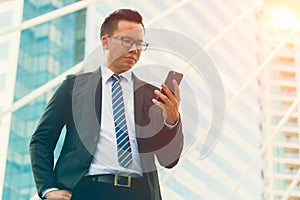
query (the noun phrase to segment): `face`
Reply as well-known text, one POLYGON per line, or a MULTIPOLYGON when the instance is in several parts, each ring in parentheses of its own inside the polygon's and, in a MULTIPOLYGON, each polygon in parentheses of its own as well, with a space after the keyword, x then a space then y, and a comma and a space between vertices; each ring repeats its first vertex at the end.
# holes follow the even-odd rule
POLYGON ((140 57, 142 50, 138 49, 134 43, 131 47, 127 47, 123 45, 127 41, 122 42, 121 38, 131 38, 136 41, 143 41, 143 29, 142 25, 137 23, 124 20, 118 22, 118 28, 113 32, 112 37, 106 36, 102 36, 102 45, 105 50, 106 54, 106 58, 105 63, 107 67, 111 69, 114 73, 119 74, 123 72, 127 71, 133 67, 138 61, 140 57))

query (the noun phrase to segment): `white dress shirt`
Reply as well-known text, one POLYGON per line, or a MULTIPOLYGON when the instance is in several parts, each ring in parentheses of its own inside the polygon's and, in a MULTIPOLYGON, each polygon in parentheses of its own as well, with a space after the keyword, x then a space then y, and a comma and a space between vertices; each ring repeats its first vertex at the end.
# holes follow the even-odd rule
POLYGON ((117 146, 113 116, 112 103, 112 94, 111 89, 113 72, 105 66, 101 66, 102 76, 102 110, 101 117, 100 136, 94 156, 87 175, 112 174, 122 173, 129 174, 137 174, 142 176, 142 172, 136 137, 134 117, 134 94, 132 74, 130 70, 120 74, 121 78, 120 83, 122 87, 124 101, 126 121, 127 125, 131 148, 133 158, 133 162, 129 166, 125 168, 120 165, 118 161, 117 154, 117 146))

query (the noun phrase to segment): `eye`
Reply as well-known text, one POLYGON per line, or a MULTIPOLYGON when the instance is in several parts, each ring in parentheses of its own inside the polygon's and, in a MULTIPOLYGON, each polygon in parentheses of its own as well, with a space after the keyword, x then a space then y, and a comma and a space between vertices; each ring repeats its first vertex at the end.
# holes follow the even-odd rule
POLYGON ((122 39, 124 44, 129 45, 131 45, 133 41, 131 38, 123 37, 122 39))
POLYGON ((143 48, 143 44, 139 42, 140 43, 136 43, 137 48, 139 48, 139 49, 143 48))

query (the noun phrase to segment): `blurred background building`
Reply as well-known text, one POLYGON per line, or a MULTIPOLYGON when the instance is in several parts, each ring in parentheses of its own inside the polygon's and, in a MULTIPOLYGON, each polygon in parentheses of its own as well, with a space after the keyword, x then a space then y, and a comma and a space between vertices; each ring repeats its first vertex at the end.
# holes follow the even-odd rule
MULTIPOLYGON (((12 72, 8 75, 14 77, 14 81, 8 85, 6 91, 10 91, 10 104, 19 100, 42 85, 46 83, 80 61, 84 58, 85 9, 78 11, 24 30, 11 40, 12 43, 2 43, 2 50, 4 59, 9 59, 15 62, 1 65, 1 69, 12 72), (6 52, 14 52, 10 55, 6 52), (14 43, 19 44, 12 46, 14 43)), ((47 101, 54 91, 50 90, 14 112, 11 117, 11 122, 6 124, 2 123, 3 128, 7 126, 10 128, 3 132, 8 140, 7 150, 1 150, 1 152, 7 152, 3 186, 2 199, 29 199, 35 192, 33 178, 31 170, 28 148, 29 140, 30 136, 35 128, 37 121, 45 107, 47 101)), ((7 29, 12 28, 27 20, 34 18, 62 7, 75 2, 75 1, 6 1, 1 3, 1 9, 11 7, 11 10, 5 11, 2 15, 1 21, 4 23, 15 18, 13 15, 19 16, 7 29)), ((6 84, 9 84, 10 78, 6 76, 6 84)), ((1 99, 6 99, 6 96, 1 99)))
MULTIPOLYGON (((14 90, 18 58, 18 53, 20 37, 20 32, 15 32, 1 37, 0 38, 0 100, 0 112, 2 113, 6 108, 10 107, 13 102, 14 90)), ((16 26, 21 22, 22 16, 22 3, 15 1, 13 2, 5 3, 6 6, 2 6, 4 3, 1 3, 0 10, 0 33, 6 30, 16 26)), ((5 116, 1 117, 0 134, 1 132, 0 149, 0 192, 3 188, 4 175, 5 171, 8 142, 11 122, 11 113, 7 113, 5 116)))
MULTIPOLYGON (((209 126, 212 113, 210 95, 205 82, 205 77, 201 77, 182 59, 164 52, 146 51, 134 71, 140 78, 157 83, 163 82, 169 68, 185 73, 181 86, 182 100, 181 106, 185 137, 185 144, 183 156, 178 166, 172 170, 160 170, 161 185, 164 199, 215 199, 272 200, 285 198, 291 200, 299 198, 300 188, 296 178, 299 173, 300 159, 298 108, 291 115, 272 141, 266 144, 282 118, 299 93, 300 55, 299 31, 292 34, 282 48, 271 57, 273 51, 286 35, 293 29, 298 18, 288 27, 283 28, 271 25, 275 20, 270 20, 269 6, 276 4, 290 8, 291 12, 300 4, 296 1, 275 1, 230 0, 226 1, 182 0, 127 1, 117 0, 111 1, 91 0, 82 1, 68 0, 64 1, 50 0, 12 0, 0 2, 0 135, 0 197, 4 200, 37 198, 31 169, 28 149, 29 141, 37 122, 47 102, 57 86, 64 78, 66 74, 95 69, 99 63, 90 64, 87 60, 94 58, 100 50, 99 28, 105 16, 114 10, 123 7, 137 9, 143 16, 146 27, 153 27, 170 30, 181 34, 203 47, 215 64, 223 83, 225 93, 226 113, 221 136, 212 152, 205 159, 199 156, 205 134, 209 126), (193 93, 188 92, 195 81, 192 88, 193 93)), ((292 21, 289 17, 283 24, 292 21)), ((190 46, 182 46, 183 50, 190 46)), ((55 153, 59 155, 59 147, 55 153)))
POLYGON ((296 178, 300 165, 300 146, 299 127, 300 121, 299 103, 289 116, 287 112, 299 94, 300 78, 300 32, 296 25, 299 21, 300 11, 300 3, 290 4, 286 2, 285 7, 281 6, 278 0, 275 4, 269 4, 264 9, 258 11, 259 30, 258 33, 259 51, 258 52, 260 63, 269 58, 269 62, 260 77, 261 89, 262 131, 262 141, 265 142, 271 134, 269 133, 274 133, 274 139, 270 144, 265 156, 263 168, 265 191, 264 189, 265 198, 270 200, 285 199, 293 200, 300 199, 300 185, 296 178), (295 178, 294 189, 290 191, 289 198, 284 195, 295 178), (276 49, 279 44, 281 47, 271 59, 269 54, 276 49), (278 123, 286 116, 286 122, 277 130, 278 123))

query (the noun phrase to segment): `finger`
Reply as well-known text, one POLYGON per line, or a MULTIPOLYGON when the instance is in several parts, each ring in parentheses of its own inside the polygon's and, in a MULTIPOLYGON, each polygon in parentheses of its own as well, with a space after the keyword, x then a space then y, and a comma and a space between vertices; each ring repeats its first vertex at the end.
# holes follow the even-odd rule
POLYGON ((178 101, 180 101, 181 100, 180 95, 179 85, 178 84, 174 78, 172 81, 172 83, 174 87, 174 94, 178 101))
POLYGON ((63 192, 63 196, 69 198, 70 199, 72 195, 72 193, 66 190, 61 191, 63 192))
POLYGON ((164 90, 165 94, 165 96, 168 98, 165 100, 169 101, 164 103, 167 103, 177 101, 177 100, 173 93, 166 85, 167 84, 162 84, 162 89, 164 90))
POLYGON ((152 99, 153 104, 158 106, 162 109, 164 110, 165 108, 165 104, 155 99, 152 99))
MULTIPOLYGON (((176 97, 168 87, 164 84, 162 84, 162 88, 165 92, 169 101, 174 102, 178 101, 176 97)), ((175 81, 174 78, 173 80, 175 81)))
POLYGON ((168 97, 161 92, 162 91, 156 90, 153 92, 157 95, 156 96, 163 100, 164 103, 167 103, 169 101, 168 97))

